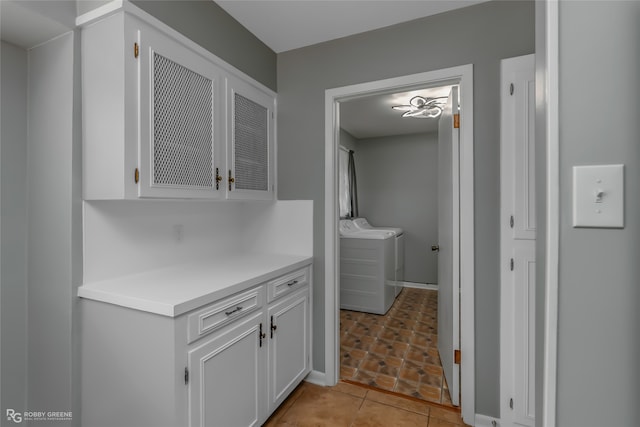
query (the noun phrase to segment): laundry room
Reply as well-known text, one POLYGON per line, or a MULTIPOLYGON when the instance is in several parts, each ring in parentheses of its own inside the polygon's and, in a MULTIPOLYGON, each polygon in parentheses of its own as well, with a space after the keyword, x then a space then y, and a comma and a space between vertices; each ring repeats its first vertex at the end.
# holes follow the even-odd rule
MULTIPOLYGON (((394 94, 375 95, 341 103, 341 126, 340 145, 347 150, 352 151, 355 165, 356 185, 351 184, 352 195, 357 204, 347 213, 341 211, 341 217, 349 216, 366 218, 373 227, 395 227, 404 229, 405 239, 405 274, 404 281, 422 285, 437 284, 437 255, 431 251, 431 246, 437 244, 438 180, 438 125, 441 107, 445 102, 450 90, 449 86, 394 94), (415 102, 433 101, 435 117, 423 116, 403 116, 406 112, 392 107, 403 107, 411 104, 413 98, 415 102), (377 113, 368 111, 376 107, 377 113)), ((342 149, 341 157, 347 153, 342 149)))
MULTIPOLYGON (((452 91, 452 85, 390 93, 377 93, 341 102, 338 158, 340 257, 341 357, 341 378, 447 405, 451 403, 437 348, 438 260, 438 217, 439 131, 440 119, 452 91)), ((451 103, 446 114, 451 115, 451 103)))

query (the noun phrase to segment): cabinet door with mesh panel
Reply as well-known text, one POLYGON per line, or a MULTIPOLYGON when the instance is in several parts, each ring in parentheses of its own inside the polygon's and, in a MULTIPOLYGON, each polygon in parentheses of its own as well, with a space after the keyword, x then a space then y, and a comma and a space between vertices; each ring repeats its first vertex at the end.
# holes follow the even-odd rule
POLYGON ((170 38, 150 28, 145 28, 140 37, 140 88, 140 115, 141 119, 139 173, 139 197, 217 198, 225 196, 224 190, 216 180, 216 164, 224 157, 219 158, 219 124, 215 114, 220 106, 221 72, 208 60, 170 38))
POLYGON ((274 181, 273 177, 275 96, 258 88, 229 76, 227 80, 227 118, 229 145, 227 179, 228 198, 237 199, 270 199, 274 197, 274 181))

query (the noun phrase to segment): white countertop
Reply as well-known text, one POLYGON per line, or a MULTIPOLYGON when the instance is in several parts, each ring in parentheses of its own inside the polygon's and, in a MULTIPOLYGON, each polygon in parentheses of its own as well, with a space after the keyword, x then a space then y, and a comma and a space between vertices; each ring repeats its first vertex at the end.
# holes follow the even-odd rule
POLYGON ((78 288, 78 296, 84 298, 167 316, 174 317, 274 278, 294 269, 311 264, 313 257, 275 254, 242 253, 177 265, 97 282, 84 284, 78 288))

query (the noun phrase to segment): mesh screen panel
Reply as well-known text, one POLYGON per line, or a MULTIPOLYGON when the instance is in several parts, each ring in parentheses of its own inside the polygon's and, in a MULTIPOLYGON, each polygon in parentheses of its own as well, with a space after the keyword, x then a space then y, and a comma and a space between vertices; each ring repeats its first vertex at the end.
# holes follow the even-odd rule
POLYGON ((235 112, 234 116, 235 136, 235 188, 239 189, 268 191, 268 109, 236 93, 235 98, 235 112))
POLYGON ((154 93, 153 178, 154 184, 176 186, 188 188, 213 188, 213 81, 190 70, 156 53, 154 53, 154 93))

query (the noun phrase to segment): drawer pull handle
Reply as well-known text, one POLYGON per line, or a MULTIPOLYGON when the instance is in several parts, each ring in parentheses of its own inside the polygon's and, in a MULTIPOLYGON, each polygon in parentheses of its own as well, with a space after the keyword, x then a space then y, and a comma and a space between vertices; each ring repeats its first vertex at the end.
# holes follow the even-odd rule
POLYGON ((299 281, 295 280, 286 284, 288 285, 286 286, 293 286, 297 284, 298 282, 299 281))
POLYGON ((230 311, 225 312, 226 315, 229 316, 234 313, 239 311, 242 310, 243 307, 241 306, 237 306, 236 308, 230 311))

